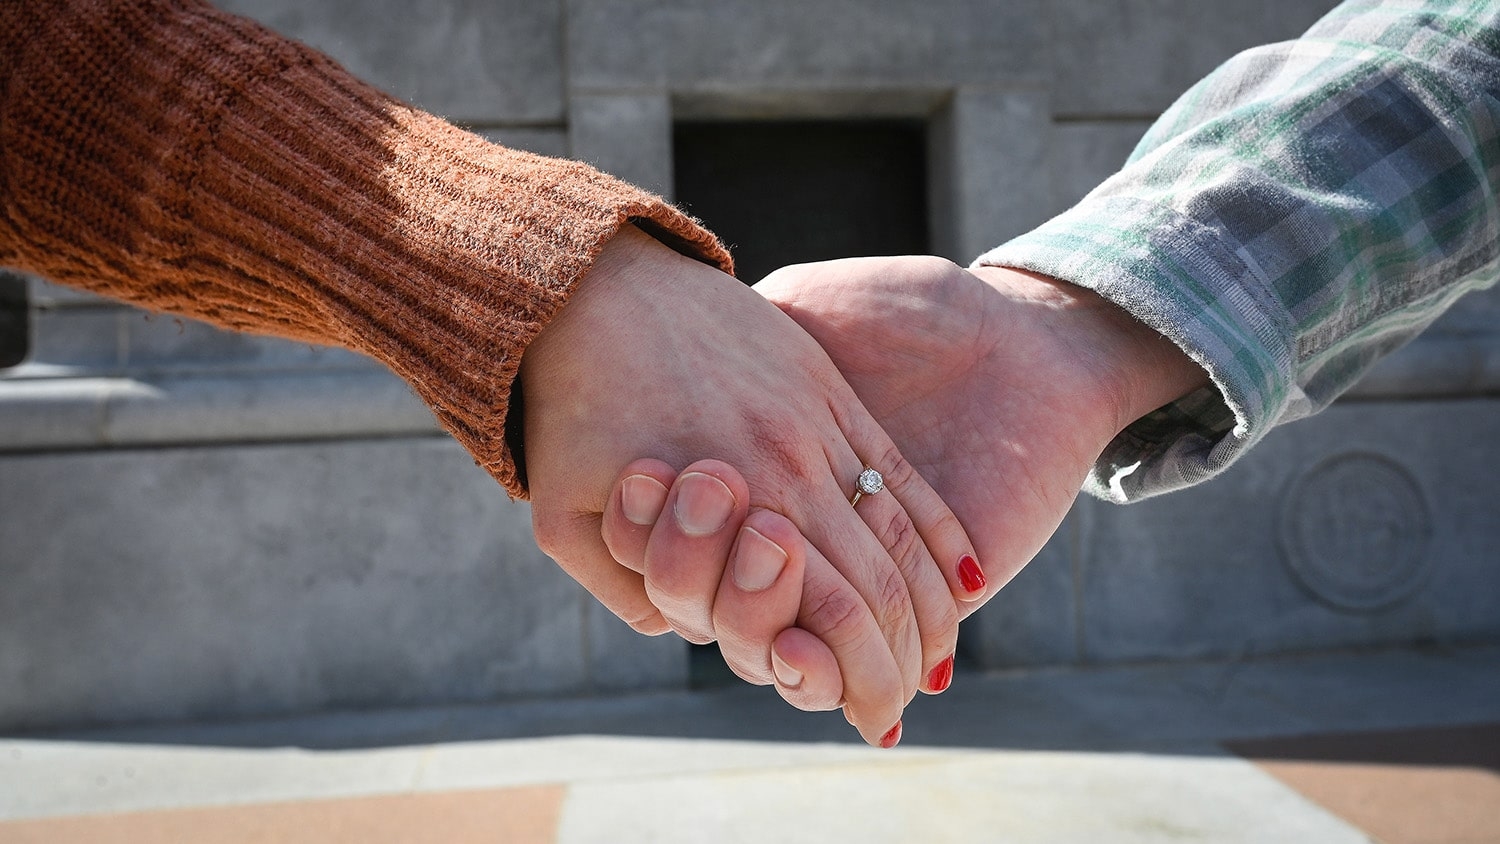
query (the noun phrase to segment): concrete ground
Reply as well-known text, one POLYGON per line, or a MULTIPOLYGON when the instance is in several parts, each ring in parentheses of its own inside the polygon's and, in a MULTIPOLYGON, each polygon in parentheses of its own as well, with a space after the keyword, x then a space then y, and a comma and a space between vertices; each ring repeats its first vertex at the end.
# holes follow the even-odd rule
POLYGON ((1463 648, 1340 653, 1245 662, 958 674, 951 691, 908 708, 902 745, 888 752, 862 747, 837 713, 796 713, 767 690, 740 686, 704 692, 433 710, 335 714, 245 723, 122 728, 0 738, 0 842, 575 842, 1344 842, 1500 842, 1500 645, 1463 648))

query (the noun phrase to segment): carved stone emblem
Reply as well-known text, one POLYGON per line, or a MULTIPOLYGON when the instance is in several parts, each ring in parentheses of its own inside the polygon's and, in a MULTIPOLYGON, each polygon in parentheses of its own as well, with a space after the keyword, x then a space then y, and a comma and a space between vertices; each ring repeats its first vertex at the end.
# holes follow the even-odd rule
POLYGON ((1349 453, 1323 461, 1299 479, 1283 504, 1278 521, 1280 545, 1284 561, 1297 579, 1317 600, 1337 609, 1356 612, 1371 612, 1384 609, 1411 596, 1422 586, 1428 572, 1433 529, 1427 503, 1419 485, 1403 467, 1386 457, 1364 453, 1349 453))

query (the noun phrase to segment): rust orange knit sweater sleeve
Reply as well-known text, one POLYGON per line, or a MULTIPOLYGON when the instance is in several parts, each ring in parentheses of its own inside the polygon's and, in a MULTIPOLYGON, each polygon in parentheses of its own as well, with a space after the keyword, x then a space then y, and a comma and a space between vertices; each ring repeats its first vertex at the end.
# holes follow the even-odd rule
POLYGON ((505 438, 505 420, 521 353, 564 302, 609 237, 632 220, 683 251, 729 270, 729 256, 712 234, 662 200, 585 166, 498 147, 364 85, 319 52, 193 0, 61 0, 46 2, 0 2, 0 263, 145 306, 192 316, 226 327, 354 348, 380 360, 409 382, 449 431, 513 494, 525 493, 505 438))

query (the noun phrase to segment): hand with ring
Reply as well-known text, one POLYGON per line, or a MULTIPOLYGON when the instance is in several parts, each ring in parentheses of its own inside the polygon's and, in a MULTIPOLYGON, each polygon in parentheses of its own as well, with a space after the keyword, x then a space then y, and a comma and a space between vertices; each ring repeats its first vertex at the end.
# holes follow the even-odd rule
MULTIPOLYGON (((699 601, 711 607, 714 633, 727 664, 741 677, 757 684, 772 682, 783 698, 798 708, 815 712, 844 706, 844 683, 860 686, 869 670, 868 655, 857 651, 846 632, 817 622, 837 584, 820 575, 818 567, 804 569, 804 557, 816 554, 789 519, 769 510, 752 509, 711 534, 695 535, 683 530, 673 511, 705 506, 705 499, 721 494, 721 487, 693 481, 695 475, 708 474, 722 480, 727 488, 740 489, 746 485, 732 466, 716 460, 698 461, 679 474, 663 462, 649 459, 632 462, 622 472, 604 516, 603 532, 612 554, 626 566, 646 572, 649 591, 653 573, 661 567, 688 564, 719 579, 712 581, 699 601), (770 662, 770 678, 743 668, 770 662)), ((952 650, 924 669, 920 690, 933 695, 946 690, 953 676, 952 650)), ((877 471, 866 468, 853 482, 853 503, 862 507, 884 487, 876 484, 877 471)), ((982 596, 985 591, 978 564, 968 555, 959 562, 967 594, 982 596)), ((900 737, 899 723, 880 737, 879 746, 892 746, 900 737)))
MULTIPOLYGON (((526 467, 539 545, 616 614, 644 633, 676 631, 692 642, 719 638, 715 618, 722 568, 700 565, 700 560, 723 560, 731 549, 717 545, 729 524, 763 528, 737 545, 759 562, 747 584, 770 582, 779 596, 783 578, 798 591, 776 619, 780 629, 799 628, 808 650, 832 656, 842 671, 838 702, 868 742, 878 745, 900 719, 902 707, 955 650, 959 600, 969 598, 957 569, 974 552, 955 517, 901 455, 815 342, 790 319, 743 284, 628 227, 611 240, 568 304, 531 344, 522 361, 526 467), (611 488, 628 462, 641 454, 658 460, 650 471, 627 473, 623 485, 670 519, 675 538, 703 555, 612 556, 611 548, 652 539, 649 529, 627 517, 624 532, 604 533, 608 513, 641 517, 611 488), (867 463, 883 472, 885 491, 849 507, 853 481, 867 463), (729 461, 739 472, 722 472, 698 462, 713 456, 729 461)), ((776 680, 769 646, 729 650, 735 670, 755 683, 776 680)))
MULTIPOLYGON (((1129 422, 1208 383, 1206 373, 1172 344, 1092 292, 1056 280, 1005 268, 964 269, 938 257, 850 259, 789 267, 755 285, 821 344, 877 419, 960 518, 986 564, 965 558, 954 573, 962 581, 955 594, 979 597, 957 604, 962 615, 973 612, 1033 557, 1060 523, 1101 451, 1129 422)), ((749 612, 731 603, 732 612, 718 614, 720 641, 735 640, 739 649, 764 648, 775 655, 800 642, 746 620, 749 612)), ((797 705, 853 679, 845 661, 809 660, 803 667, 804 699, 787 698, 797 705), (842 679, 823 676, 843 669, 842 679)), ((681 547, 656 536, 673 532, 662 520, 648 545, 612 545, 623 562, 651 572, 661 556, 681 552, 681 547)), ((739 559, 728 554, 695 556, 700 566, 725 572, 726 585, 739 559)), ((945 685, 951 664, 928 679, 928 687, 945 685)), ((605 532, 620 528, 606 519, 605 532)))

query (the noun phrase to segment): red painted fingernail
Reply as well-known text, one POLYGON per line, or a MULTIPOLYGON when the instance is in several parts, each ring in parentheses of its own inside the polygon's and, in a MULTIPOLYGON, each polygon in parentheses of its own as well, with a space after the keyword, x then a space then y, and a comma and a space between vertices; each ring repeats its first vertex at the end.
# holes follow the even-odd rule
POLYGON ((951 654, 931 670, 928 679, 928 685, 931 693, 938 693, 947 689, 952 681, 954 665, 954 658, 951 654))
POLYGON ((902 724, 899 720, 880 740, 879 746, 884 749, 888 749, 894 747, 900 740, 902 732, 902 724))
POLYGON ((966 554, 961 558, 958 568, 958 576, 962 586, 970 593, 982 592, 985 588, 987 582, 977 561, 972 555, 966 554))

